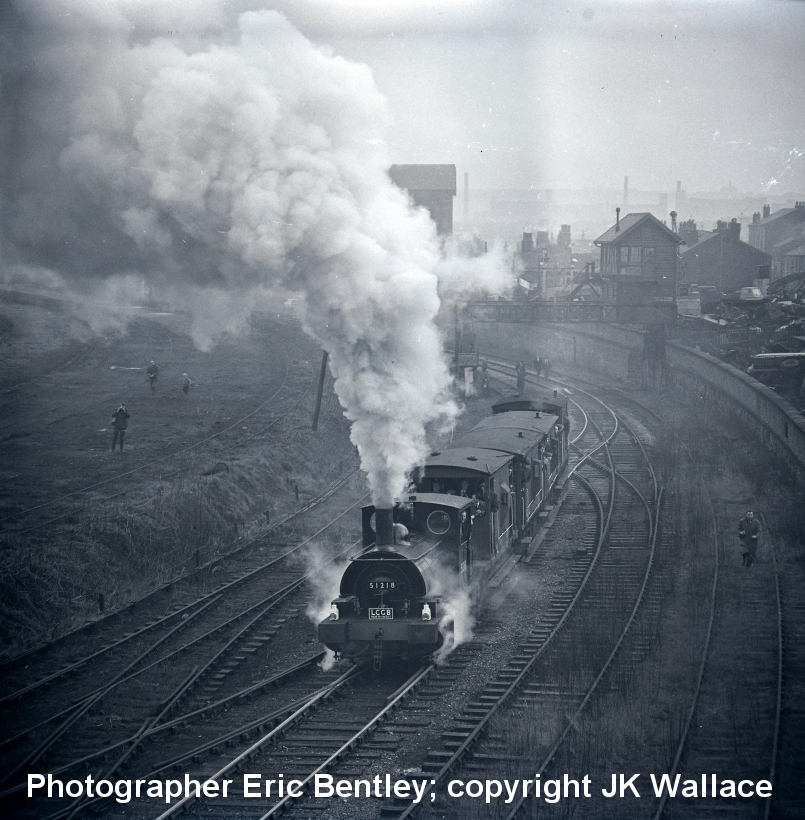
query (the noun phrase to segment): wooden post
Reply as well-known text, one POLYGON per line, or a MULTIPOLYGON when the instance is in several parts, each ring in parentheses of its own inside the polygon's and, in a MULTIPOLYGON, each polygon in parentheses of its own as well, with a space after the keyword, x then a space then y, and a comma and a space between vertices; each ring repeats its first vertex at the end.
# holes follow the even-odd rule
POLYGON ((328 359, 328 352, 324 350, 323 354, 317 394, 312 426, 313 432, 317 431, 320 414, 324 384, 328 359))
POLYGON ((455 339, 455 376, 457 384, 461 377, 460 370, 461 336, 461 329, 459 319, 459 309, 457 303, 454 307, 455 339))

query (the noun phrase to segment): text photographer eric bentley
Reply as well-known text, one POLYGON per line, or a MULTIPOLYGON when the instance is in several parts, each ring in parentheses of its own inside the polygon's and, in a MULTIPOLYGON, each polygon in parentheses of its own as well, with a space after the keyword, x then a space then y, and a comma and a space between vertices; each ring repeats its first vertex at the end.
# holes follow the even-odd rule
MULTIPOLYGON (((119 803, 128 803, 133 799, 155 799, 170 805, 175 800, 183 801, 206 798, 301 798, 307 793, 318 799, 336 797, 344 799, 393 798, 410 799, 412 803, 433 802, 437 796, 435 780, 425 778, 393 779, 390 774, 378 775, 371 779, 336 778, 329 774, 318 773, 307 784, 297 779, 285 780, 283 773, 272 779, 258 773, 243 774, 241 783, 228 779, 199 781, 186 774, 183 779, 153 780, 96 780, 91 775, 82 780, 59 780, 48 774, 33 773, 28 775, 27 796, 112 798, 119 803)), ((682 779, 682 775, 648 774, 649 783, 640 785, 641 774, 612 773, 610 783, 594 784, 587 773, 577 779, 565 774, 560 778, 542 779, 538 773, 531 779, 453 779, 446 784, 446 796, 451 799, 483 800, 487 804, 500 801, 506 804, 529 798, 552 804, 564 799, 592 798, 599 792, 605 798, 703 798, 710 797, 733 798, 770 797, 773 785, 767 780, 734 780, 714 774, 702 774, 697 778, 682 779)))

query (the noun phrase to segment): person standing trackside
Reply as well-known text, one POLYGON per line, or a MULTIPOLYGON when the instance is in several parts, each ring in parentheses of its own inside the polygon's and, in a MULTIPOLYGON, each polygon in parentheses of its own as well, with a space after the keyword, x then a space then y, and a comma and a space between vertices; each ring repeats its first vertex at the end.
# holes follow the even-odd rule
POLYGON ((147 375, 151 389, 151 393, 155 393, 155 384, 159 374, 159 368, 152 359, 147 370, 147 375))
POLYGON ((526 380, 526 370, 524 362, 518 361, 516 366, 517 380, 517 389, 520 396, 524 392, 526 380))
POLYGON ((118 440, 120 443, 120 451, 122 454, 124 443, 125 434, 130 414, 122 403, 112 416, 113 436, 113 440, 111 450, 113 453, 118 440))
POLYGON ((182 391, 186 397, 188 396, 190 387, 193 384, 187 373, 183 373, 183 382, 182 391))
POLYGON ((749 510, 744 518, 740 521, 738 526, 739 536, 742 542, 742 565, 747 568, 751 567, 757 556, 757 552, 760 526, 758 521, 754 517, 753 511, 749 510))
POLYGON ((551 365, 550 359, 545 358, 543 362, 543 368, 545 376, 546 381, 549 377, 551 365))

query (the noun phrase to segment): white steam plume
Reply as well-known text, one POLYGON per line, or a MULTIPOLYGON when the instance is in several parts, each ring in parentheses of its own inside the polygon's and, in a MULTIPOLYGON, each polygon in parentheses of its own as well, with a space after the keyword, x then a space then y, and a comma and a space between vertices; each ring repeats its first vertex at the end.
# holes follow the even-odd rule
POLYGON ((475 625, 474 604, 469 588, 461 580, 456 571, 437 563, 430 566, 430 585, 427 595, 441 598, 439 605, 442 614, 439 629, 444 639, 444 643, 434 656, 437 664, 442 664, 455 648, 473 639, 475 625))
MULTIPOLYGON (((27 212, 5 231, 22 248, 62 248, 74 274, 85 263, 93 276, 107 278, 114 263, 147 271, 156 293, 192 310, 194 340, 206 349, 221 332, 239 332, 260 292, 277 284, 305 293, 305 327, 330 354, 330 366, 377 506, 388 507, 404 491, 407 472, 426 456, 425 424, 437 420, 450 421, 457 411, 449 396, 450 381, 433 321, 439 309, 438 270, 458 281, 456 263, 441 261, 433 226, 425 212, 410 210, 405 195, 391 184, 386 171, 392 163, 383 140, 388 127, 388 111, 367 67, 353 64, 313 46, 276 11, 249 11, 228 22, 225 4, 207 0, 181 3, 181 16, 197 25, 192 33, 153 36, 173 24, 171 5, 149 0, 68 0, 54 7, 21 0, 18 5, 42 30, 41 56, 62 80, 69 104, 48 89, 40 90, 36 123, 69 123, 66 133, 53 134, 54 178, 39 179, 33 161, 19 172, 19 187, 32 186, 27 212), (61 223, 42 209, 61 207, 61 223)), ((473 287, 496 266, 472 260, 473 287)))
MULTIPOLYGON (((339 596, 341 577, 349 562, 345 560, 334 561, 323 547, 317 546, 310 546, 300 558, 309 576, 308 583, 311 590, 311 595, 306 610, 306 614, 309 620, 316 626, 330 615, 330 607, 333 600, 339 596)), ((327 648, 325 658, 320 666, 325 672, 332 667, 335 662, 335 653, 327 648)))

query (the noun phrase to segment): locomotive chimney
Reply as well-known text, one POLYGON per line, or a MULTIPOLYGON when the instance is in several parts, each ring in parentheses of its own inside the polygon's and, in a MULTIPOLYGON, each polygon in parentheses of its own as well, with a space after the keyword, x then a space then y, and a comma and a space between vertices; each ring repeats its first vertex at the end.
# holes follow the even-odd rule
POLYGON ((376 509, 375 513, 376 521, 376 545, 379 547, 387 547, 393 545, 393 510, 389 508, 387 509, 376 509))

